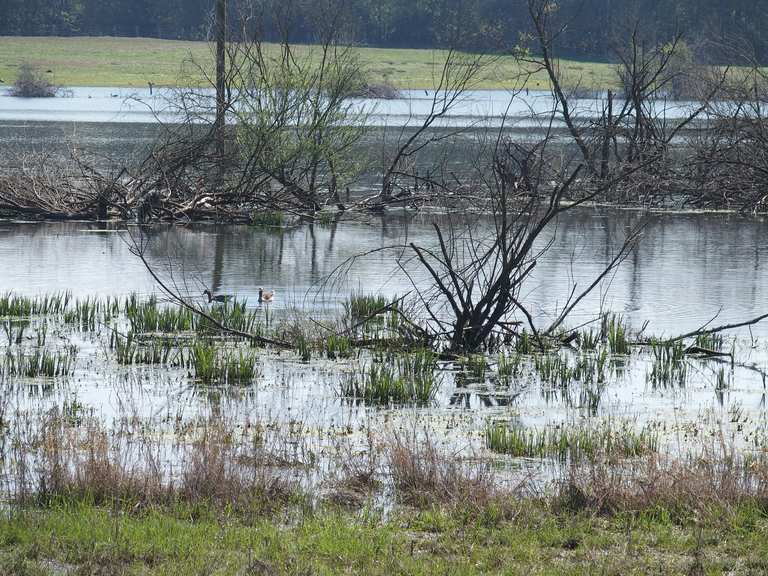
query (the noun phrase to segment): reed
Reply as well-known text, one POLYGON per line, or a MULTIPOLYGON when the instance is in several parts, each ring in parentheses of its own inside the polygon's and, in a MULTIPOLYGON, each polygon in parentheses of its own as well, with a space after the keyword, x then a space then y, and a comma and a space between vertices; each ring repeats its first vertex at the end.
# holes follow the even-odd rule
POLYGON ((515 341, 515 351, 519 354, 526 355, 531 355, 534 351, 534 342, 532 337, 530 333, 525 330, 523 330, 517 337, 515 341))
POLYGON ((435 377, 436 357, 430 350, 421 352, 387 356, 383 362, 371 362, 361 374, 349 375, 340 381, 340 396, 363 401, 368 404, 386 405, 393 404, 407 404, 428 405, 433 399, 439 388, 439 380, 435 377))
POLYGON ((156 296, 150 297, 147 301, 141 302, 135 294, 126 299, 125 308, 125 313, 130 325, 130 331, 136 334, 161 333, 176 333, 192 331, 194 316, 189 310, 179 307, 159 306, 156 296))
POLYGON ((487 424, 485 431, 485 442, 487 447, 494 452, 516 457, 535 458, 551 458, 561 461, 571 461, 590 460, 600 456, 607 456, 615 458, 633 458, 657 452, 659 444, 658 436, 647 428, 637 432, 627 424, 616 427, 609 422, 593 428, 585 426, 561 426, 538 429, 528 429, 497 422, 487 424))
MULTIPOLYGON (((231 330, 252 334, 259 330, 258 323, 258 317, 255 310, 249 310, 246 301, 234 299, 224 304, 213 307, 207 313, 219 324, 231 330)), ((191 323, 198 334, 208 335, 220 333, 221 329, 216 324, 203 316, 196 316, 191 319, 191 323)))
POLYGON ((69 305, 71 298, 71 294, 67 292, 50 294, 34 297, 27 297, 8 292, 0 296, 0 317, 11 318, 28 318, 32 316, 45 315, 57 315, 64 312, 69 305))
POLYGON ((390 304, 384 296, 378 295, 377 296, 361 294, 352 294, 344 305, 347 316, 355 320, 359 320, 368 318, 387 307, 390 304))
POLYGON ((7 377, 44 378, 53 378, 71 376, 74 372, 78 351, 76 346, 68 346, 63 349, 52 352, 45 349, 36 349, 31 352, 26 352, 20 349, 13 351, 7 350, 0 366, 0 374, 7 377))
POLYGON ((651 368, 646 375, 646 380, 654 387, 685 387, 688 374, 688 366, 685 357, 685 345, 681 342, 667 342, 651 340, 652 363, 651 368))
POLYGON ((614 314, 604 316, 603 320, 604 328, 604 333, 606 334, 611 353, 617 355, 628 355, 630 352, 630 343, 628 339, 628 330, 622 317, 614 314))
POLYGON ((195 373, 195 379, 199 382, 206 385, 245 385, 251 383, 256 377, 258 373, 257 364, 257 356, 256 351, 239 349, 235 351, 227 351, 221 350, 211 343, 203 341, 196 341, 190 351, 191 355, 189 362, 195 373))
POLYGON ((164 366, 176 364, 180 353, 176 342, 162 338, 152 338, 147 342, 139 342, 134 334, 130 333, 124 337, 114 332, 110 339, 110 348, 114 350, 117 363, 121 365, 139 365, 164 366))
POLYGON ((521 354, 515 353, 508 355, 501 353, 498 358, 497 369, 497 374, 500 379, 505 380, 522 377, 523 372, 523 358, 521 354))
POLYGON ((481 354, 474 354, 467 357, 463 362, 463 367, 466 372, 475 379, 482 380, 484 379, 488 368, 488 362, 486 357, 481 354))
POLYGON ((340 336, 332 333, 324 342, 325 350, 327 357, 332 360, 350 358, 353 354, 353 350, 351 342, 349 338, 345 336, 340 336))

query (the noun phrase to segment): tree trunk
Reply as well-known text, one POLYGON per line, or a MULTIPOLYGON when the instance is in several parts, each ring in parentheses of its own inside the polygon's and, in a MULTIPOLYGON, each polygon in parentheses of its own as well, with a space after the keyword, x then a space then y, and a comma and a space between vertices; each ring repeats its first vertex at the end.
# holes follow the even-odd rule
POLYGON ((225 118, 227 106, 226 91, 226 50, 227 28, 227 0, 216 0, 215 26, 216 42, 216 100, 217 106, 215 126, 217 153, 217 157, 219 164, 219 185, 223 179, 226 153, 226 122, 225 118))

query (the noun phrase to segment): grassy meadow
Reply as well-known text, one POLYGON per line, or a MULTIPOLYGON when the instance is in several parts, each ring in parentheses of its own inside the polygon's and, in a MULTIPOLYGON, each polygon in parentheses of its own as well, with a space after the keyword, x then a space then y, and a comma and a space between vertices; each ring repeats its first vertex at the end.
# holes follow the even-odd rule
MULTIPOLYGON (((39 66, 57 85, 72 86, 146 87, 149 81, 157 85, 170 86, 199 83, 201 79, 199 66, 212 70, 213 58, 210 44, 205 42, 174 41, 140 38, 89 37, 75 38, 42 37, 0 37, 0 77, 5 85, 13 83, 19 65, 26 62, 39 66)), ((443 56, 439 51, 403 49, 359 48, 360 58, 370 72, 370 83, 388 83, 402 89, 428 89, 435 86, 443 56)), ((610 64, 562 61, 561 66, 567 85, 591 90, 611 87, 616 84, 615 67, 610 64)), ((477 87, 487 89, 517 87, 516 81, 521 71, 519 65, 511 56, 501 58, 491 66, 477 87)), ((528 89, 541 89, 549 87, 545 74, 537 73, 529 80, 528 89)))

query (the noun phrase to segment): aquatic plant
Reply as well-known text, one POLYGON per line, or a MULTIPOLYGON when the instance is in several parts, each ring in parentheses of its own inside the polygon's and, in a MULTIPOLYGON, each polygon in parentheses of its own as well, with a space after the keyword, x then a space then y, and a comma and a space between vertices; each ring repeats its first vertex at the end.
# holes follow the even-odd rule
POLYGON ((651 369, 646 375, 646 380, 654 387, 685 387, 687 378, 688 368, 685 358, 685 345, 680 341, 674 342, 651 340, 651 348, 653 359, 651 369))
POLYGON ((26 352, 20 349, 14 351, 8 350, 0 364, 0 374, 7 377, 18 377, 35 378, 42 377, 51 378, 71 376, 74 372, 78 351, 76 346, 68 346, 61 350, 53 351, 42 349, 36 349, 31 352, 26 352))
POLYGON ((500 379, 505 380, 512 378, 519 378, 523 372, 523 359, 521 354, 515 353, 508 355, 501 353, 498 358, 497 369, 497 374, 500 379))
POLYGON ((542 383, 548 384, 555 387, 564 388, 571 384, 575 379, 574 371, 570 366, 568 360, 559 353, 551 353, 547 354, 541 354, 534 356, 534 368, 542 383))
POLYGON ((222 350, 218 348, 212 343, 204 341, 196 341, 190 350, 191 356, 189 363, 194 369, 196 380, 203 384, 209 385, 216 384, 235 384, 240 385, 252 382, 257 375, 257 356, 255 351, 239 349, 235 352, 222 350))
POLYGON ((173 306, 159 306, 156 296, 150 297, 147 301, 141 302, 135 294, 126 299, 125 308, 126 316, 130 324, 130 331, 136 334, 158 333, 178 333, 192 330, 194 319, 192 312, 184 308, 173 306))
POLYGON ((71 294, 67 292, 62 293, 48 294, 42 296, 32 297, 23 296, 8 292, 0 296, 0 317, 11 318, 26 318, 39 315, 56 315, 62 313, 68 306, 71 299, 71 294))
POLYGON ((724 344, 724 339, 722 334, 701 334, 696 337, 695 346, 706 350, 710 350, 718 352, 722 351, 724 344))
POLYGON ((328 358, 332 360, 345 358, 349 358, 353 354, 353 350, 351 342, 349 338, 345 336, 341 336, 334 334, 329 335, 324 341, 325 351, 328 358))
POLYGON ((612 354, 621 355, 626 355, 630 353, 630 344, 628 340, 628 331, 626 326, 622 317, 614 314, 610 315, 606 315, 603 320, 604 326, 604 332, 607 336, 608 343, 612 354))
POLYGON ((368 318, 387 307, 390 303, 384 296, 378 295, 352 294, 348 300, 343 304, 347 315, 351 318, 357 320, 368 318))
POLYGON ((527 355, 531 355, 534 351, 534 346, 533 339, 530 333, 525 330, 523 330, 517 337, 515 340, 515 351, 520 354, 527 355))
POLYGON ((110 348, 115 351, 116 361, 121 365, 169 365, 175 363, 175 359, 180 353, 176 342, 163 338, 152 338, 144 342, 139 342, 132 332, 125 337, 113 332, 110 341, 110 348))
POLYGON ((341 380, 340 387, 340 395, 347 398, 359 399, 371 404, 413 404, 426 405, 432 401, 439 387, 439 381, 435 375, 437 357, 430 350, 420 352, 387 356, 383 362, 371 362, 361 374, 351 374, 341 380))
POLYGON ((488 422, 485 431, 485 442, 487 447, 495 452, 515 457, 540 458, 554 458, 561 461, 578 461, 603 456, 627 458, 638 457, 658 450, 659 441, 657 434, 646 428, 638 432, 625 423, 617 428, 611 421, 595 427, 581 426, 556 426, 538 429, 530 429, 499 422, 488 422))
POLYGON ((481 354, 473 354, 464 359, 462 363, 463 367, 471 377, 478 379, 484 379, 488 366, 487 358, 481 354))
MULTIPOLYGON (((247 302, 243 300, 233 299, 221 305, 218 305, 211 308, 208 312, 211 318, 227 329, 245 333, 252 334, 257 331, 258 317, 256 310, 249 310, 247 306, 247 302)), ((192 321, 195 331, 199 334, 216 334, 222 331, 214 322, 203 316, 193 316, 192 321)))
POLYGON ((601 340, 600 332, 592 329, 581 331, 578 339, 581 350, 586 351, 595 351, 597 348, 601 340))

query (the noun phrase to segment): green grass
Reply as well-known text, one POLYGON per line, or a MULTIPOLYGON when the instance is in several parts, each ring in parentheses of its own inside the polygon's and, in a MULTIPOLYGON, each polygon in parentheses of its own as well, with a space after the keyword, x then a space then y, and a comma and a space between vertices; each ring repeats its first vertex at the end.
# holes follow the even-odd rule
POLYGON ((255 351, 239 349, 235 351, 231 349, 219 349, 212 343, 196 341, 190 351, 190 359, 189 363, 194 369, 196 380, 205 385, 242 385, 251 384, 258 374, 257 356, 255 351))
POLYGON ((485 432, 486 446, 493 451, 515 457, 538 458, 554 458, 561 461, 577 461, 605 455, 614 458, 630 458, 656 452, 658 447, 658 438, 656 434, 648 430, 637 432, 627 424, 616 426, 609 422, 598 426, 593 427, 581 426, 562 426, 539 429, 528 429, 515 426, 511 427, 504 423, 488 423, 485 432))
POLYGON ((82 576, 112 574, 233 576, 247 574, 323 575, 342 574, 388 575, 392 574, 473 576, 484 574, 583 575, 592 574, 619 575, 764 574, 768 567, 768 518, 754 505, 744 505, 723 515, 721 519, 674 523, 660 514, 623 515, 612 517, 558 513, 534 504, 508 519, 490 507, 470 516, 454 510, 396 511, 384 518, 373 512, 348 512, 328 507, 301 514, 292 522, 266 517, 249 518, 213 514, 202 505, 194 510, 113 511, 84 504, 63 504, 47 509, 30 509, 0 518, 0 573, 21 576, 49 574, 76 574, 82 576))
POLYGON ((435 373, 437 358, 431 351, 425 351, 386 357, 381 363, 372 362, 361 374, 350 374, 340 382, 340 396, 350 399, 362 400, 371 405, 408 404, 428 405, 433 399, 439 388, 440 382, 435 373))
MULTIPOLYGON (((0 37, 0 76, 6 85, 14 82, 19 64, 29 62, 40 67, 54 83, 66 86, 146 87, 150 81, 157 85, 170 86, 178 85, 183 77, 188 79, 183 84, 199 81, 199 74, 195 73, 196 67, 189 64, 192 60, 205 64, 211 70, 213 59, 210 44, 203 42, 173 41, 166 40, 100 37, 64 38, 52 37, 0 37)), ((399 88, 425 89, 435 87, 444 53, 432 50, 361 48, 359 52, 362 63, 369 69, 372 83, 390 83, 399 88)), ((588 89, 616 87, 615 66, 610 64, 563 61, 560 66, 567 85, 588 89)), ((512 57, 504 57, 486 73, 477 88, 511 88, 520 69, 512 57)), ((527 87, 534 89, 543 89, 549 86, 544 74, 536 73, 527 87)))

